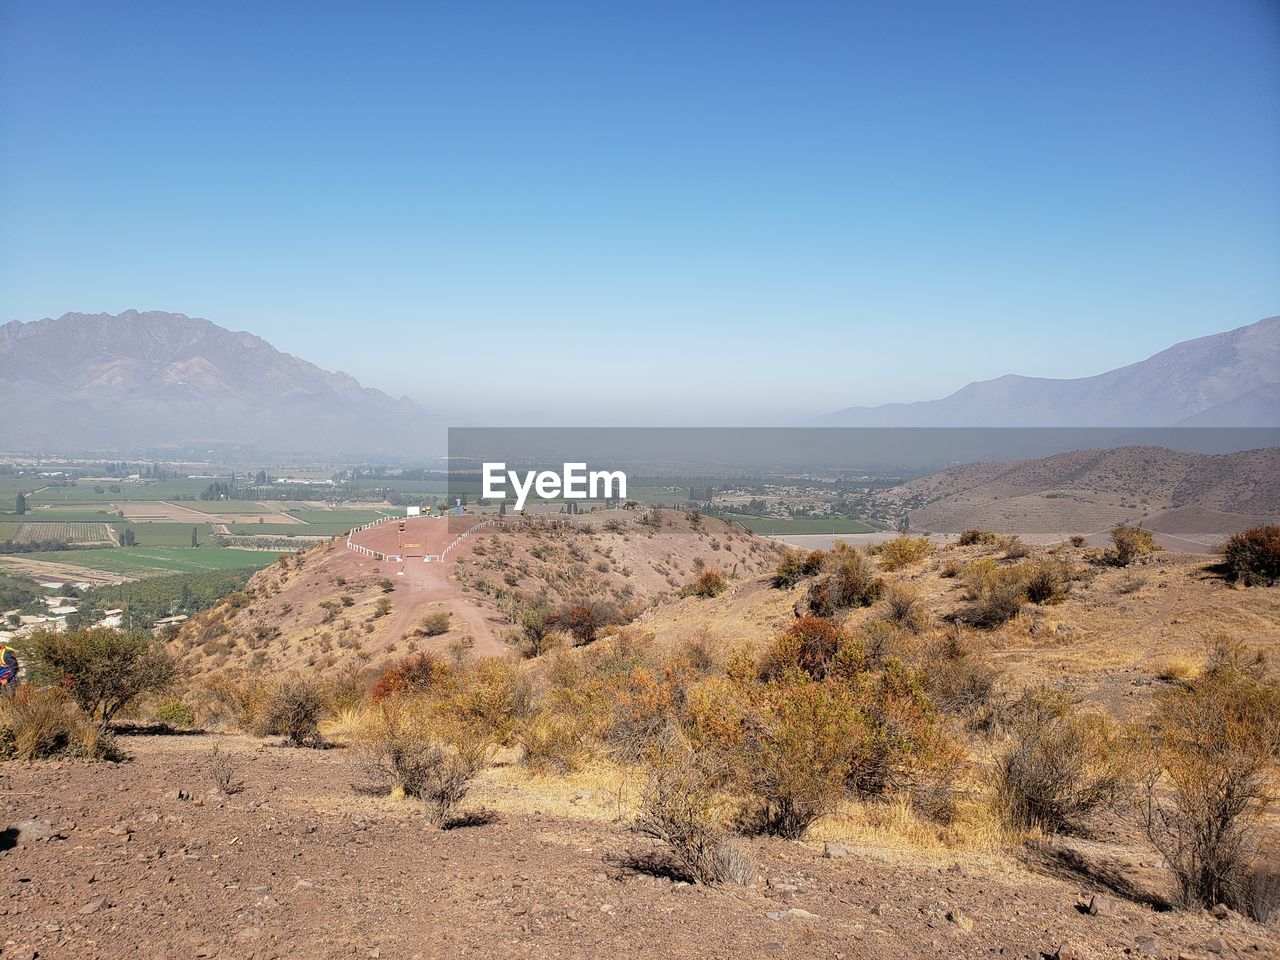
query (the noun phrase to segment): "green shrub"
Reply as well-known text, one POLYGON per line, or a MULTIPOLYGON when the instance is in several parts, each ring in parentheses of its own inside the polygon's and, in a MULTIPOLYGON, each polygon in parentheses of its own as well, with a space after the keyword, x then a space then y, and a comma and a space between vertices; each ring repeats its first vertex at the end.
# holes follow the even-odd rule
POLYGON ((174 679, 177 671, 173 659, 149 635, 96 627, 57 633, 43 632, 32 635, 22 647, 32 681, 60 686, 101 729, 105 729, 116 714, 145 693, 162 693, 174 679))
POLYGON ((195 715, 193 709, 181 699, 173 698, 162 701, 156 708, 154 714, 156 722, 171 728, 181 728, 185 729, 193 727, 195 723, 195 715))

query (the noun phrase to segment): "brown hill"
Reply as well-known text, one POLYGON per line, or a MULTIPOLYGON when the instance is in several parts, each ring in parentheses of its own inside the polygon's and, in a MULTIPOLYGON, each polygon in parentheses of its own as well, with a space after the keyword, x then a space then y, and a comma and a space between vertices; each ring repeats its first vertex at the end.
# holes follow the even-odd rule
MULTIPOLYGON (((344 539, 318 546, 255 574, 244 593, 230 597, 184 626, 178 640, 188 664, 202 672, 226 669, 328 669, 346 664, 377 668, 416 649, 495 655, 509 651, 504 638, 513 631, 522 611, 537 606, 553 610, 572 603, 597 603, 628 619, 673 596, 702 569, 717 569, 731 577, 754 577, 775 566, 783 548, 771 541, 754 537, 717 519, 699 518, 696 527, 684 513, 614 511, 565 520, 519 520, 486 527, 465 539, 443 562, 376 560, 347 548, 344 539), (449 630, 431 637, 423 627, 424 616, 449 614, 449 630), (381 600, 390 601, 390 610, 379 613, 381 600)), ((452 538, 443 518, 410 518, 405 535, 435 551, 452 538)), ((355 535, 371 548, 391 554, 396 542, 393 523, 355 535)))
POLYGON ((972 527, 1029 534, 1091 534, 1119 522, 1138 522, 1169 534, 1224 535, 1280 515, 1280 449, 1273 448, 1218 455, 1185 453, 1158 447, 1133 446, 1113 449, 1076 451, 1042 459, 960 466, 892 488, 880 495, 895 507, 909 511, 912 529, 951 534, 972 527))

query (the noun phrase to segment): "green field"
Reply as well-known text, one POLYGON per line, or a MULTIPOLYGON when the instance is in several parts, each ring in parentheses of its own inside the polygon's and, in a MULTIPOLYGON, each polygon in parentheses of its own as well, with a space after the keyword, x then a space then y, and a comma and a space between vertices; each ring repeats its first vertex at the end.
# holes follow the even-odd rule
POLYGON ((850 534, 874 532, 875 528, 853 518, 799 518, 785 519, 725 513, 722 517, 726 520, 740 523, 755 534, 768 536, 779 535, 829 534, 850 534))
POLYGON ((197 572, 244 567, 260 567, 268 565, 277 559, 278 554, 272 552, 223 549, 213 547, 187 548, 139 548, 126 549, 96 549, 32 553, 21 555, 21 559, 45 561, 78 566, 131 576, 139 577, 179 572, 197 572))
POLYGON ((64 507, 29 509, 26 514, 19 517, 11 513, 4 514, 3 520, 20 520, 28 522, 113 522, 119 519, 116 513, 93 506, 82 506, 78 507, 64 507))
POLYGON ((340 509, 330 511, 310 509, 292 509, 288 513, 308 524, 345 524, 348 528, 365 524, 392 515, 404 516, 403 509, 388 508, 384 509, 340 509))
MULTIPOLYGON (((34 504, 69 502, 103 502, 163 500, 184 496, 196 497, 212 482, 204 479, 177 479, 166 481, 128 483, 110 480, 96 481, 79 480, 72 486, 62 486, 46 488, 28 498, 34 504), (119 486, 119 492, 111 492, 111 486, 119 486), (94 492, 97 487, 102 487, 103 493, 94 492)), ((40 483, 33 479, 23 478, 27 487, 40 487, 40 483)))
POLYGON ((343 534, 359 524, 348 523, 278 524, 267 523, 237 524, 229 524, 228 528, 232 534, 243 535, 276 536, 335 537, 343 534))
POLYGON ((214 532, 208 523, 198 521, 193 523, 161 522, 133 522, 121 525, 120 530, 131 529, 134 533, 137 547, 185 547, 190 549, 191 530, 194 526, 197 530, 198 538, 201 545, 209 545, 214 532))

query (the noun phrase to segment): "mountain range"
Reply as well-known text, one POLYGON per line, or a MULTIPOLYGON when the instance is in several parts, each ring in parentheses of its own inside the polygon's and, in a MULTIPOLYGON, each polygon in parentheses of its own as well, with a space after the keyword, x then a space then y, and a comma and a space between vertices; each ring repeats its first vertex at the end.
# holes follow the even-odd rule
MULTIPOLYGON (((281 351, 254 334, 230 331, 209 321, 174 313, 126 311, 118 315, 71 313, 27 323, 13 321, 0 328, 0 449, 33 453, 114 453, 230 447, 283 454, 418 457, 443 453, 443 427, 410 398, 396 398, 281 351)), ((910 427, 1280 427, 1280 316, 1231 331, 1180 343, 1140 362, 1084 379, 1049 379, 1010 375, 969 385, 941 400, 846 409, 823 419, 823 426, 910 427)))
POLYGON ((395 399, 375 389, 365 388, 347 374, 330 372, 281 351, 251 333, 229 331, 209 321, 173 313, 128 311, 118 315, 69 313, 58 318, 0 325, 0 407, 6 411, 0 437, 0 448, 32 452, 140 451, 171 447, 231 446, 283 453, 334 454, 424 453, 427 414, 409 398, 395 399))
POLYGON ((1069 380, 1006 375, 992 380, 971 383, 943 399, 848 408, 824 418, 825 425, 872 427, 1280 427, 1280 317, 1272 317, 1231 331, 1182 342, 1139 362, 1090 377, 1069 380))

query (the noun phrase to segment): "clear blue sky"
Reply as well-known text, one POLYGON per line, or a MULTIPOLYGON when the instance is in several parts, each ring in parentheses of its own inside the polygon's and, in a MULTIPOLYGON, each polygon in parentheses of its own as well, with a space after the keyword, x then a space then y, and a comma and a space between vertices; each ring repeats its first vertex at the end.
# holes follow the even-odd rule
POLYGON ((281 348, 444 411, 473 410, 499 422, 513 409, 653 422, 686 413, 703 422, 766 421, 763 411, 823 412, 852 404, 928 398, 1002 372, 1077 377, 1136 360, 1175 342, 1280 314, 1280 4, 1273 0, 1075 0, 1068 2, 747 3, 120 3, 7 0, 0 5, 0 321, 133 307, 182 312, 262 335, 281 348))

